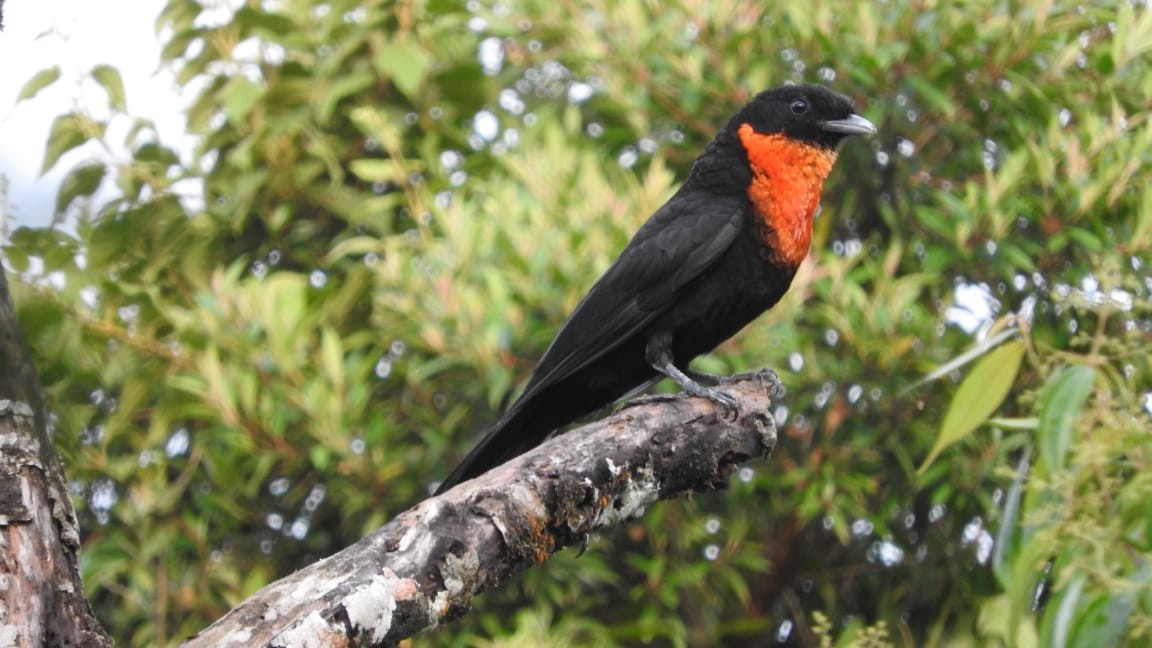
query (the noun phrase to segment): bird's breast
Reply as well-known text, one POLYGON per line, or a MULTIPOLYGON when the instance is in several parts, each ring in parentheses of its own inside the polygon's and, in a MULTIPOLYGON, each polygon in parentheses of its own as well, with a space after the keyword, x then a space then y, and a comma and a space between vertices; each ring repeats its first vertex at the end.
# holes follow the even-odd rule
POLYGON ((798 267, 809 252, 812 235, 812 220, 819 203, 824 181, 837 157, 834 150, 792 139, 781 133, 765 134, 758 133, 747 123, 737 131, 747 154, 752 173, 747 193, 761 226, 762 239, 774 261, 790 267, 798 267))

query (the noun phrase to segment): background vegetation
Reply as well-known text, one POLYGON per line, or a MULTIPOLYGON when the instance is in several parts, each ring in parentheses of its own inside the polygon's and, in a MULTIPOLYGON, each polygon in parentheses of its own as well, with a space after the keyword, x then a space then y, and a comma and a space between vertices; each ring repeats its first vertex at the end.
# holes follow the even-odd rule
MULTIPOLYGON (((26 333, 33 345, 85 529, 83 574, 98 615, 126 645, 169 645, 202 627, 259 586, 353 541, 421 498, 496 415, 573 305, 637 227, 672 191, 713 131, 755 91, 790 81, 821 81, 855 97, 882 134, 846 144, 825 195, 812 257, 784 302, 697 366, 717 373, 775 366, 789 389, 777 412, 784 439, 773 460, 747 467, 725 494, 659 506, 578 557, 567 554, 481 600, 468 618, 414 641, 414 645, 817 645, 822 639, 862 645, 1059 646, 1135 645, 1152 640, 1152 365, 1152 193, 1148 188, 1152 158, 1152 13, 1144 2, 1001 1, 882 3, 831 0, 630 2, 289 0, 221 7, 207 0, 169 0, 157 24, 165 58, 190 96, 188 144, 161 141, 150 124, 131 115, 117 70, 98 66, 90 73, 109 101, 58 117, 47 144, 46 169, 71 149, 94 140, 106 150, 74 168, 58 194, 65 227, 16 230, 4 250, 26 333)), ((47 69, 24 87, 26 102, 59 75, 47 69)))

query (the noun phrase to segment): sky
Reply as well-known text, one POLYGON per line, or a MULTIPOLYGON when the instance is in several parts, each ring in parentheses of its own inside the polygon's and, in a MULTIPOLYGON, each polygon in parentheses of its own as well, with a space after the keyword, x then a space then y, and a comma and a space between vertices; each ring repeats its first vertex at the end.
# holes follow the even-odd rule
MULTIPOLYGON (((120 70, 126 90, 129 113, 155 120, 164 140, 182 133, 180 114, 182 101, 169 72, 159 67, 159 42, 153 24, 164 3, 160 0, 119 0, 113 3, 84 0, 9 0, 4 3, 4 31, 0 33, 0 139, 0 172, 9 182, 8 213, 14 215, 17 225, 43 225, 51 221, 56 189, 62 177, 77 163, 104 153, 92 148, 81 148, 64 157, 49 175, 40 177, 44 149, 53 118, 80 106, 99 116, 106 115, 106 97, 92 82, 80 83, 86 72, 96 65, 107 64, 120 70), (16 99, 25 82, 38 72, 54 65, 61 67, 62 77, 31 100, 16 104, 16 99)), ((111 133, 117 133, 116 127, 126 128, 126 124, 112 124, 111 133)))

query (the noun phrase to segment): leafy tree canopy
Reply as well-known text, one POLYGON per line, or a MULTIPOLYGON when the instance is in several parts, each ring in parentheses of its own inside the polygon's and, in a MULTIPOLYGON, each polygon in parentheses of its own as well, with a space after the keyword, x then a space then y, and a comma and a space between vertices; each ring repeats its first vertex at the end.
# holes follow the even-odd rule
MULTIPOLYGON (((164 60, 192 100, 185 118, 193 147, 165 141, 126 108, 131 91, 107 65, 90 70, 109 101, 57 117, 48 140, 45 168, 88 141, 127 155, 96 155, 72 168, 56 200, 70 227, 16 230, 4 250, 5 264, 26 282, 15 287, 85 526, 84 575, 96 609, 113 634, 131 645, 171 645, 270 580, 348 544, 426 494, 523 380, 562 319, 643 219, 669 196, 702 146, 733 110, 758 90, 792 81, 821 81, 855 97, 882 134, 845 147, 825 193, 812 255, 783 303, 697 366, 718 373, 775 366, 789 389, 776 414, 785 434, 772 462, 744 469, 726 494, 658 507, 579 557, 565 555, 482 600, 467 619, 418 640, 416 645, 463 645, 483 636, 526 644, 805 645, 833 636, 862 645, 1113 645, 1147 640, 1152 623, 1152 436, 1152 305, 1152 123, 1152 11, 1137 2, 974 1, 960 4, 722 0, 655 2, 296 0, 223 6, 208 0, 169 0, 157 22, 164 60)), ((27 102, 60 75, 47 69, 24 87, 27 102)))

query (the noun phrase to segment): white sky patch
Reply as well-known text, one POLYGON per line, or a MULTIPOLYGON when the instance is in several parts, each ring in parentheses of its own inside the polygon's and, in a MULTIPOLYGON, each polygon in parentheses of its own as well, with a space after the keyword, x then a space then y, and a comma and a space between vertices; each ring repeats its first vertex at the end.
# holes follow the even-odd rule
POLYGON ((504 59, 504 50, 502 40, 496 37, 490 37, 483 40, 479 43, 477 57, 485 74, 490 76, 498 74, 502 70, 504 59))
POLYGON ((967 333, 971 334, 981 329, 985 329, 993 323, 996 313, 1000 308, 1000 304, 986 284, 972 284, 962 280, 957 285, 954 291, 954 297, 955 305, 949 307, 945 313, 945 321, 959 327, 967 333))
POLYGON ((495 114, 488 110, 481 110, 475 116, 473 122, 473 129, 476 135, 486 141, 490 142, 494 140, 499 133, 499 121, 495 114))
POLYGON ((568 86, 567 95, 568 102, 578 104, 588 100, 594 95, 595 91, 591 85, 583 82, 573 82, 568 86))
MULTIPOLYGON (((45 177, 38 176, 51 123, 59 115, 81 107, 99 118, 107 118, 107 97, 93 81, 81 82, 94 65, 108 64, 122 73, 130 115, 153 120, 163 139, 174 145, 184 132, 183 99, 169 70, 159 68, 160 44, 153 26, 162 3, 128 1, 111 12, 107 4, 78 0, 38 0, 34 2, 5 3, 5 30, 0 36, 0 60, 4 69, 0 79, 0 171, 9 181, 9 199, 16 225, 44 226, 52 220, 56 190, 63 176, 77 163, 97 156, 96 147, 86 146, 71 152, 45 177), (29 101, 16 105, 16 99, 25 82, 38 72, 55 65, 61 67, 61 78, 29 101)), ((112 145, 120 145, 129 124, 111 123, 112 145)), ((127 154, 122 151, 113 151, 118 158, 127 154)))

